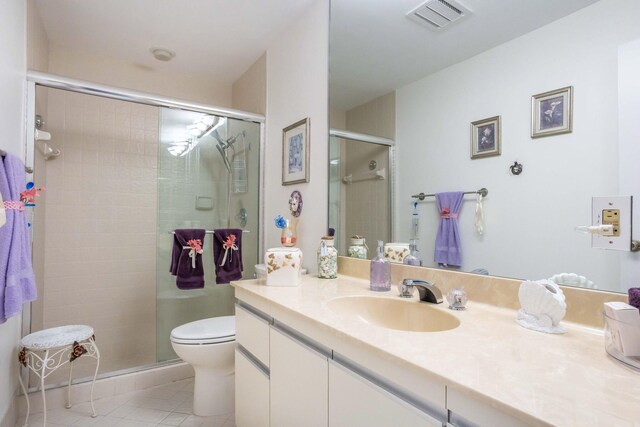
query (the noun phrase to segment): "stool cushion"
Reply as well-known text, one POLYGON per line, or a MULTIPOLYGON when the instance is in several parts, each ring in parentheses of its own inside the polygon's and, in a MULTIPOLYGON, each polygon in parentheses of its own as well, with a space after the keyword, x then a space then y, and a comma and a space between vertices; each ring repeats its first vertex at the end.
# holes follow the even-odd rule
POLYGON ((31 350, 45 350, 53 348, 67 346, 72 344, 76 341, 79 342, 89 339, 94 333, 93 327, 84 325, 70 325, 51 328, 29 334, 21 340, 21 345, 31 350))

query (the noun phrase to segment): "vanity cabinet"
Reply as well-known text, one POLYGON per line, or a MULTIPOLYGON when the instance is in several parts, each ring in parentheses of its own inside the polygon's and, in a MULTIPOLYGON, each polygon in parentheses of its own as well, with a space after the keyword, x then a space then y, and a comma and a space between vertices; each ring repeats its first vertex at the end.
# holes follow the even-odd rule
POLYGON ((335 362, 330 362, 329 367, 329 427, 336 427, 442 427, 443 422, 418 409, 386 389, 377 385, 353 371, 335 362))
POLYGON ((271 361, 271 382, 270 386, 271 404, 271 426, 286 427, 328 427, 328 398, 329 390, 328 367, 328 354, 301 341, 305 337, 293 336, 290 331, 285 331, 273 326, 270 331, 271 361))
POLYGON ((441 427, 446 416, 446 409, 416 399, 407 392, 399 389, 388 380, 346 358, 334 353, 332 349, 304 335, 262 312, 242 302, 236 305, 236 422, 238 427, 387 427, 391 425, 399 427, 441 427))
POLYGON ((270 403, 269 334, 271 319, 265 314, 246 306, 236 305, 236 338, 237 346, 235 352, 235 400, 236 404, 235 417, 237 427, 269 427, 270 411, 270 403))

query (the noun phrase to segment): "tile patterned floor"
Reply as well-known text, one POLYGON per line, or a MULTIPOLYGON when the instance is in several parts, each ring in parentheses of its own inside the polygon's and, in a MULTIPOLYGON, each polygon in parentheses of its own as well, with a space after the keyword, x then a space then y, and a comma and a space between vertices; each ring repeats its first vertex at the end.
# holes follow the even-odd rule
MULTIPOLYGON (((50 408, 47 414, 47 427, 91 426, 96 427, 149 427, 170 426, 193 427, 235 427, 235 413, 217 416, 205 417, 194 416, 192 412, 193 394, 193 378, 169 384, 94 401, 98 417, 92 419, 90 403, 83 403, 75 405, 70 409, 58 408, 50 408)), ((43 414, 37 413, 29 416, 29 426, 42 426, 43 414)), ((23 417, 15 427, 21 427, 24 421, 23 417)))

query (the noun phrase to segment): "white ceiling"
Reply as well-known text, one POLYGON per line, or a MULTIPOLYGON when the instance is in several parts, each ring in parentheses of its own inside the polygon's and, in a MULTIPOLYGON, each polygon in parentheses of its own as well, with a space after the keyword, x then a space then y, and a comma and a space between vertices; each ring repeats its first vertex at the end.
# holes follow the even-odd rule
POLYGON ((599 0, 458 0, 473 12, 471 17, 453 25, 439 34, 408 19, 405 15, 425 0, 332 0, 330 40, 330 103, 333 108, 347 110, 430 74, 475 55, 565 16, 599 0))
POLYGON ((211 76, 225 83, 232 83, 248 69, 266 50, 269 44, 315 0, 95 0, 35 0, 50 43, 73 50, 98 54, 131 62, 141 66, 176 72, 211 76), (165 63, 155 60, 149 51, 150 47, 163 47, 176 52, 176 56, 171 62, 165 63))

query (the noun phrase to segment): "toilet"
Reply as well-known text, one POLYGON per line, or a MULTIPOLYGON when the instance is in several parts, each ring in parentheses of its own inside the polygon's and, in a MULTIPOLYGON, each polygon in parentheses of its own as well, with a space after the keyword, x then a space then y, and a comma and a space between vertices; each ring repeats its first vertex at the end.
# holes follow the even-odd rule
POLYGON ((170 338, 173 349, 182 360, 192 365, 195 372, 195 378, 193 408, 194 415, 207 416, 225 414, 233 412, 235 404, 234 363, 235 335, 235 316, 222 316, 195 321, 179 326, 172 330, 170 338))

